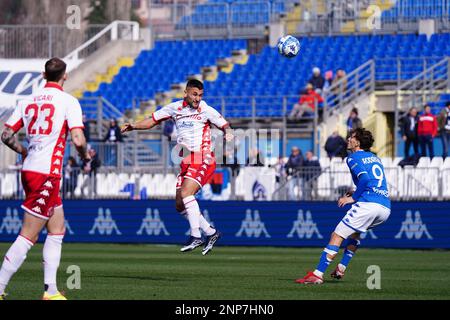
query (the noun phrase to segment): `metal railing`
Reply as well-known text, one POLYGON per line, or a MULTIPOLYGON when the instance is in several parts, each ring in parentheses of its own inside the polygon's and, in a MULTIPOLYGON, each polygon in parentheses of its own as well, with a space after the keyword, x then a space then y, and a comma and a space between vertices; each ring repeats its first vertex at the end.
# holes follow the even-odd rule
POLYGON ((90 38, 106 27, 103 25, 91 25, 85 29, 75 30, 71 30, 65 25, 6 25, 0 25, 0 58, 9 59, 47 59, 54 56, 63 57, 70 53, 90 38))
POLYGON ((247 1, 243 0, 234 2, 220 1, 210 2, 198 4, 181 3, 171 4, 151 4, 151 10, 158 11, 166 18, 151 22, 150 26, 155 39, 198 38, 206 38, 210 37, 219 38, 243 37, 244 38, 263 36, 266 28, 270 23, 280 21, 282 15, 295 5, 293 1, 247 1))
POLYGON ((334 114, 335 112, 340 110, 348 104, 360 97, 364 95, 370 95, 375 89, 375 64, 373 60, 370 60, 365 63, 330 86, 324 93, 324 119, 326 119, 334 114))
MULTIPOLYGON (((450 57, 446 57, 438 62, 430 66, 411 79, 399 85, 396 89, 395 112, 395 123, 399 126, 401 117, 408 112, 410 108, 414 107, 420 110, 425 104, 439 100, 439 96, 450 91, 450 57)), ((396 133, 394 136, 394 149, 395 155, 400 140, 396 133)))
MULTIPOLYGON (((175 195, 175 186, 178 167, 172 167, 165 174, 159 166, 149 168, 136 168, 130 167, 119 170, 102 166, 95 173, 83 170, 80 166, 70 168, 65 165, 61 187, 61 195, 65 199, 173 199, 175 195)), ((298 169, 293 175, 278 175, 281 179, 276 181, 275 174, 273 184, 277 186, 272 196, 272 200, 285 201, 332 201, 336 200, 350 190, 355 188, 348 170, 331 165, 320 169, 313 167, 305 167, 298 169)), ((385 171, 390 199, 396 201, 438 201, 450 199, 450 167, 410 167, 386 166, 385 171)), ((20 169, 0 170, 0 199, 24 199, 24 194, 20 179, 20 169)), ((231 193, 229 200, 241 199, 243 190, 252 188, 242 178, 245 174, 246 166, 241 166, 238 177, 230 175, 231 193), (237 190, 236 186, 238 179, 242 185, 237 190)), ((274 173, 278 170, 272 167, 274 173)))
POLYGON ((383 7, 378 7, 378 3, 374 1, 362 0, 340 0, 322 1, 302 1, 300 5, 302 9, 302 17, 292 17, 285 22, 293 29, 293 34, 297 35, 314 34, 321 34, 362 33, 385 34, 395 32, 415 32, 419 30, 419 24, 421 19, 431 19, 435 20, 436 26, 438 32, 446 31, 450 30, 450 0, 426 1, 416 1, 412 2, 388 0, 384 2, 392 4, 391 8, 383 10, 383 7))

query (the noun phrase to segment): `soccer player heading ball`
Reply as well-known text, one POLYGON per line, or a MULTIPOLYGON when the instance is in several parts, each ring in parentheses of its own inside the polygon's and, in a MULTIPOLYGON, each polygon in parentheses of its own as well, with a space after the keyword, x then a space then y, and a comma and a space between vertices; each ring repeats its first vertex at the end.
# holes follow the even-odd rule
POLYGON ((225 137, 229 141, 233 136, 225 131, 230 128, 229 123, 213 108, 208 105, 202 100, 204 88, 202 82, 194 79, 188 81, 185 92, 184 100, 172 103, 155 112, 152 117, 134 124, 125 124, 122 128, 122 133, 137 130, 145 130, 150 129, 162 122, 169 119, 174 119, 178 134, 177 144, 182 147, 179 155, 184 158, 181 163, 181 171, 177 178, 176 193, 176 210, 189 221, 191 235, 181 251, 186 253, 204 244, 202 255, 208 254, 222 234, 210 225, 202 215, 198 204, 195 195, 209 180, 215 171, 216 163, 211 143, 211 123, 226 133, 225 137), (202 240, 201 229, 206 235, 206 241, 202 240))
POLYGON ((43 251, 45 292, 42 300, 67 300, 59 291, 56 285, 56 277, 61 255, 62 243, 65 232, 65 221, 61 198, 59 193, 63 160, 67 137, 69 133, 82 161, 90 161, 90 156, 87 151, 86 141, 83 131, 82 111, 79 102, 73 97, 63 91, 63 84, 67 78, 66 64, 56 57, 46 62, 44 76, 47 81, 45 87, 28 100, 20 101, 6 124, 1 139, 9 148, 22 155, 23 163, 21 178, 26 197, 22 206, 25 212, 22 229, 16 240, 6 253, 0 273, 0 300, 4 299, 4 291, 11 278, 24 262, 28 252, 38 239, 39 234, 45 226, 48 232, 43 251), (26 133, 29 143, 28 149, 18 142, 16 134, 22 127, 26 127, 26 133))
POLYGON ((381 224, 387 220, 390 214, 390 202, 384 170, 381 160, 369 151, 372 146, 374 141, 371 132, 362 128, 358 128, 351 131, 348 141, 348 148, 352 153, 346 161, 351 173, 353 181, 357 188, 353 193, 349 192, 343 197, 339 199, 338 206, 341 207, 353 203, 353 205, 338 225, 332 235, 329 243, 323 251, 318 266, 314 272, 308 272, 304 278, 296 280, 297 283, 308 284, 312 283, 317 284, 323 284, 323 275, 329 265, 335 258, 343 241, 349 239, 341 261, 336 268, 331 274, 332 278, 338 279, 342 278, 349 263, 356 251, 360 243, 360 234, 365 232, 381 224))

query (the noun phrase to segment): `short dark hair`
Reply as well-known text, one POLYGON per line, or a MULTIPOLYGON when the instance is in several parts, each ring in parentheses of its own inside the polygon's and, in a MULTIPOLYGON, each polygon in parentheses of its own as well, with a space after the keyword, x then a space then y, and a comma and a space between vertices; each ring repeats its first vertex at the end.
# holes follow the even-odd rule
POLYGON ((53 58, 49 60, 48 60, 45 65, 45 76, 47 81, 57 82, 61 80, 65 74, 67 66, 65 62, 62 60, 58 58, 53 58))
POLYGON ((446 106, 450 106, 450 101, 447 101, 446 104, 446 106))
POLYGON ((355 113, 357 116, 359 113, 357 108, 356 108, 352 108, 351 112, 355 113))
POLYGON ((361 149, 366 150, 364 151, 369 151, 373 145, 374 141, 372 134, 369 130, 367 130, 364 128, 355 128, 357 129, 353 129, 350 133, 350 137, 354 135, 355 139, 359 141, 361 149))
POLYGON ((186 89, 189 88, 198 88, 200 90, 204 90, 204 86, 202 82, 200 80, 194 79, 192 79, 187 82, 186 89))

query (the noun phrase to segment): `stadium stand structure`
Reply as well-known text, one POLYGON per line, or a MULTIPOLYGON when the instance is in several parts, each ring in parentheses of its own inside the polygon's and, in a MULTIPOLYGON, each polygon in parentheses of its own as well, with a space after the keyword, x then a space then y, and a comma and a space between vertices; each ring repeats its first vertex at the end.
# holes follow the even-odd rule
MULTIPOLYGON (((216 102, 215 97, 222 96, 233 96, 237 98, 227 104, 225 116, 232 117, 251 117, 250 97, 261 97, 256 103, 258 107, 256 117, 283 117, 282 96, 289 96, 288 106, 297 101, 299 93, 311 75, 312 68, 317 66, 323 71, 341 68, 349 73, 370 59, 382 59, 383 63, 376 66, 376 81, 397 80, 397 58, 410 59, 425 58, 429 66, 450 54, 450 34, 435 34, 428 41, 425 35, 405 34, 402 35, 367 35, 320 37, 306 37, 301 39, 302 47, 301 54, 295 59, 287 59, 280 57, 275 48, 266 47, 258 54, 251 55, 245 65, 236 65, 231 73, 220 72, 215 81, 205 81, 205 94, 209 101, 216 102), (277 96, 271 103, 264 103, 264 96, 277 96)), ((123 67, 114 78, 100 84, 98 90, 85 92, 84 97, 103 96, 122 111, 132 108, 133 98, 153 99, 156 93, 170 90, 172 84, 185 82, 188 76, 201 73, 201 68, 217 64, 218 59, 231 56, 232 50, 246 49, 246 40, 195 40, 193 41, 173 41, 157 42, 154 49, 142 51, 132 67, 123 67)), ((423 70, 423 66, 416 63, 407 64, 407 60, 401 67, 400 73, 403 81, 412 78, 423 70)), ((218 103, 212 103, 216 108, 218 103)))
POLYGON ((439 18, 447 16, 450 16, 450 2, 446 1, 426 1, 404 0, 397 0, 394 4, 390 9, 383 12, 382 15, 382 21, 391 21, 394 19, 401 18, 405 20, 414 20, 428 18, 439 18))
POLYGON ((203 27, 207 26, 211 27, 220 26, 224 26, 231 22, 231 24, 236 26, 247 25, 253 25, 266 24, 270 23, 271 15, 277 15, 284 14, 290 3, 282 1, 245 1, 231 0, 227 1, 221 0, 211 0, 203 4, 198 4, 191 15, 183 16, 177 27, 180 28, 185 28, 188 24, 194 27, 203 27))

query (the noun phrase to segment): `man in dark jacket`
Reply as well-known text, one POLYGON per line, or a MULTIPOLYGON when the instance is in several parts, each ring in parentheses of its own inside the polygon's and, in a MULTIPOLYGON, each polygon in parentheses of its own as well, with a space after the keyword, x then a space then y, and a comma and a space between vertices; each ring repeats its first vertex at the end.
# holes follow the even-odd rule
POLYGON ((338 157, 345 158, 347 155, 347 143, 343 137, 339 135, 337 131, 334 131, 332 135, 328 138, 325 144, 325 150, 327 153, 329 158, 338 157))
POLYGON ((114 119, 112 119, 110 123, 110 127, 104 140, 106 142, 123 142, 123 140, 120 128, 118 125, 116 120, 114 119))
POLYGON ((289 188, 288 193, 288 200, 298 200, 299 191, 301 190, 302 186, 302 176, 300 175, 300 171, 303 165, 303 160, 304 162, 303 156, 301 151, 298 147, 294 146, 291 150, 291 154, 285 166, 286 172, 289 178, 288 187, 289 188), (295 187, 297 187, 297 192, 295 191, 295 187))
POLYGON ((309 79, 308 83, 312 84, 314 89, 318 93, 320 94, 322 91, 324 87, 325 83, 325 78, 321 75, 321 71, 318 67, 314 67, 313 70, 313 74, 311 78, 309 79))
POLYGON ((445 159, 448 155, 450 147, 450 101, 448 101, 445 108, 441 111, 438 117, 438 123, 439 129, 441 136, 443 148, 443 158, 445 159))
POLYGON ((318 177, 321 172, 321 168, 320 163, 318 159, 312 151, 308 151, 305 156, 306 158, 303 164, 303 177, 305 185, 305 196, 304 200, 309 201, 317 196, 318 188, 318 177))
POLYGON ((363 125, 361 120, 358 115, 358 110, 357 108, 353 108, 351 111, 349 116, 347 120, 347 131, 350 132, 354 129, 358 128, 362 128, 363 125))
POLYGON ((416 158, 419 154, 418 128, 418 114, 417 110, 414 106, 409 112, 403 119, 401 127, 401 134, 403 139, 405 143, 404 150, 405 158, 409 158, 409 152, 411 145, 413 146, 414 154, 416 158))

